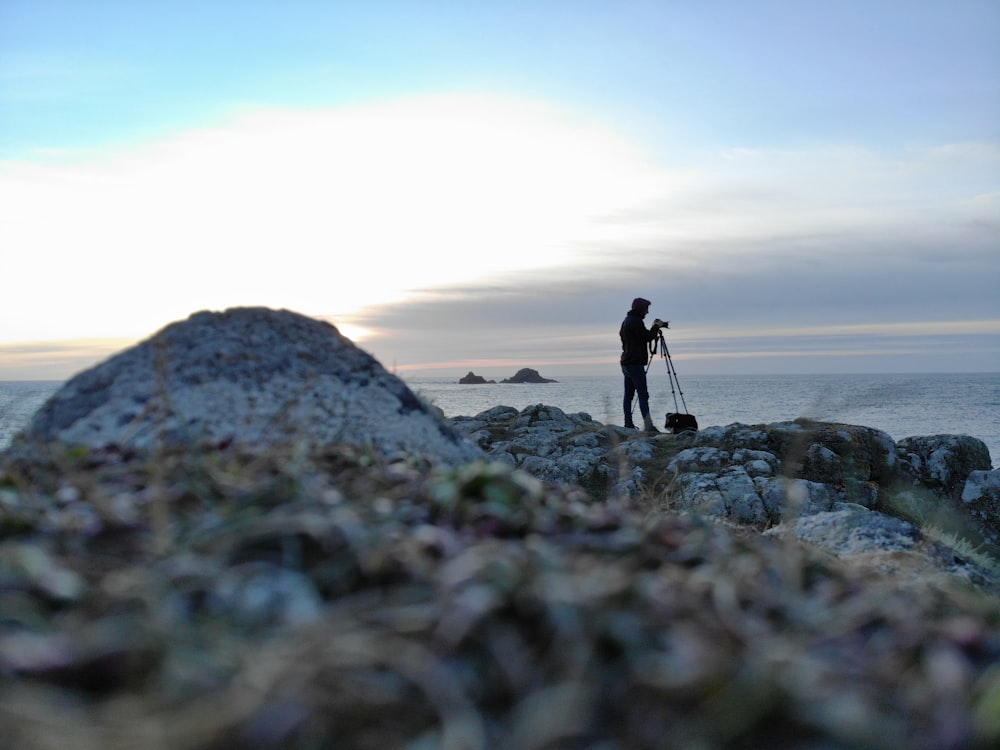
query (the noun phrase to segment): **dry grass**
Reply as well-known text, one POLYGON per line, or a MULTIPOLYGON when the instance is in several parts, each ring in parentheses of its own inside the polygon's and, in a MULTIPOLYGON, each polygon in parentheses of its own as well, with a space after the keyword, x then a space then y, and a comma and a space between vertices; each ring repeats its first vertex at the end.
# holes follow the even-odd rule
POLYGON ((1000 600, 944 578, 900 578, 871 565, 849 566, 792 543, 619 499, 595 504, 583 491, 547 485, 502 465, 476 464, 445 474, 411 462, 387 463, 343 445, 314 454, 293 448, 259 456, 228 450, 165 453, 152 457, 62 452, 29 461, 5 457, 0 467, 0 746, 21 750, 48 748, 177 750, 366 748, 551 750, 575 748, 987 748, 1000 741, 1000 600))

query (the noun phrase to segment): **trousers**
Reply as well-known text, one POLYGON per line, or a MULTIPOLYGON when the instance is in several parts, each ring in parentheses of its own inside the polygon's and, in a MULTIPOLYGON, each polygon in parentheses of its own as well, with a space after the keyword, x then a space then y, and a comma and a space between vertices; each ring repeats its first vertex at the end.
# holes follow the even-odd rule
POLYGON ((624 386, 623 409, 626 425, 632 424, 632 403, 634 396, 638 396, 640 412, 645 423, 650 420, 649 399, 645 367, 641 365, 621 365, 624 378, 624 386))

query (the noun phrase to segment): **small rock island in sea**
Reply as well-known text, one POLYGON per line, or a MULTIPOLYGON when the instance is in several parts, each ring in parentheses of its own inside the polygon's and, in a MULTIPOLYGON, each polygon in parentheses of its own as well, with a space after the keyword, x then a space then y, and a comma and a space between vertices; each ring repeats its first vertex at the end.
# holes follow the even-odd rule
POLYGON ((558 381, 542 377, 537 370, 529 368, 521 368, 511 379, 503 379, 500 383, 553 383, 558 381))
POLYGON ((468 374, 459 379, 459 384, 494 384, 497 382, 493 380, 487 380, 483 377, 475 374, 469 370, 468 374))

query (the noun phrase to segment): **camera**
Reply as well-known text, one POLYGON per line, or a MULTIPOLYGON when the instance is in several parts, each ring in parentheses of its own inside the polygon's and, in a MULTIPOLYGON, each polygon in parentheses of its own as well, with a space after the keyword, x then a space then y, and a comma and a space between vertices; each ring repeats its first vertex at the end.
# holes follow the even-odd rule
POLYGON ((669 328, 669 321, 664 321, 658 318, 653 321, 653 325, 662 328, 669 328))

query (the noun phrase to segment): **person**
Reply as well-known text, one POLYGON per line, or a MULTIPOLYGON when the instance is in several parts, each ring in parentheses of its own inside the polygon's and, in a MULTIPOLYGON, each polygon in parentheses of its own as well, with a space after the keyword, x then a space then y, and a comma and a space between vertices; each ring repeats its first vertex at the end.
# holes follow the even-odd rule
POLYGON ((661 325, 658 318, 649 330, 643 321, 648 313, 651 302, 638 296, 632 301, 632 305, 621 325, 619 333, 623 350, 620 359, 621 369, 624 376, 624 387, 623 408, 625 420, 625 427, 635 429, 632 414, 632 402, 637 394, 644 428, 648 432, 660 432, 653 424, 650 414, 646 372, 649 350, 649 343, 657 337, 661 325))

